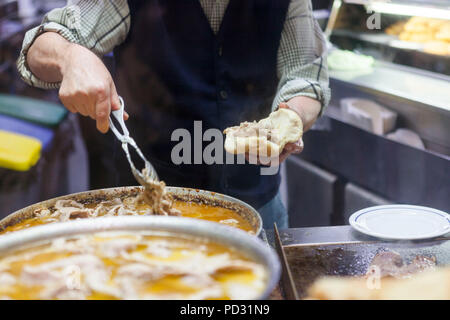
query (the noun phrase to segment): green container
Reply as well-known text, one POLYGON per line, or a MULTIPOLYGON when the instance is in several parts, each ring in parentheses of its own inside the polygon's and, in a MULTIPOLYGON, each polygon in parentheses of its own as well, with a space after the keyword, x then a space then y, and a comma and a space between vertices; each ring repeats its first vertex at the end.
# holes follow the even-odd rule
POLYGON ((54 127, 58 125, 66 116, 68 112, 63 106, 46 101, 23 97, 3 94, 0 94, 0 114, 6 115, 21 119, 45 126, 54 127))

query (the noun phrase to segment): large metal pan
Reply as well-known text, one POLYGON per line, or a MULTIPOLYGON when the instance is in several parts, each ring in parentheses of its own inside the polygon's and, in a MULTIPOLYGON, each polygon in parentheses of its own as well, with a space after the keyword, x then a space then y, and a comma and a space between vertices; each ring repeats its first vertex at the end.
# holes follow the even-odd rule
POLYGON ((0 237, 0 257, 6 256, 16 250, 41 245, 57 238, 111 231, 154 232, 166 232, 170 234, 198 237, 233 248, 254 261, 264 265, 268 275, 264 292, 255 299, 264 299, 268 297, 278 282, 280 275, 280 264, 277 256, 271 247, 261 240, 239 229, 210 222, 196 219, 179 217, 149 216, 124 216, 116 217, 101 218, 49 224, 13 232, 0 237))
MULTIPOLYGON (((0 230, 18 223, 34 216, 34 211, 39 208, 45 207, 49 208, 55 205, 56 201, 70 199, 83 203, 93 203, 115 198, 123 198, 136 195, 142 191, 142 187, 123 187, 95 190, 67 195, 37 203, 19 210, 9 215, 0 221, 0 230)), ((253 229, 254 235, 259 235, 262 229, 262 221, 258 212, 253 208, 244 202, 232 197, 217 193, 195 189, 175 187, 167 187, 168 192, 177 200, 198 202, 210 205, 223 207, 233 210, 250 223, 253 229)))

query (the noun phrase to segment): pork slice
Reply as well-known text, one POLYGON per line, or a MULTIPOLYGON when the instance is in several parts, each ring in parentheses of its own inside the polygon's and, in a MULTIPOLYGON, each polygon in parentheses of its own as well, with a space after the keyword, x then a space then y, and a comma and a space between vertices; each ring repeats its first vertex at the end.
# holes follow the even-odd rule
POLYGON ((90 294, 90 290, 86 286, 74 287, 71 286, 65 281, 58 282, 47 284, 40 294, 40 298, 48 300, 48 299, 71 300, 82 300, 86 299, 87 295, 90 294))
POLYGON ((52 283, 65 283, 64 269, 70 267, 78 267, 82 273, 88 273, 95 269, 99 269, 104 267, 103 263, 100 259, 93 255, 85 254, 77 255, 62 259, 34 266, 25 265, 21 274, 21 281, 27 285, 46 285, 52 283))
POLYGON ((168 258, 172 254, 172 250, 169 246, 169 243, 166 241, 156 241, 152 242, 147 245, 146 252, 152 255, 157 257, 168 258))
POLYGON ((167 192, 165 183, 162 181, 156 181, 152 179, 149 175, 149 170, 146 166, 142 171, 145 181, 145 187, 143 191, 136 199, 139 202, 143 201, 150 206, 154 215, 162 215, 177 216, 181 214, 181 212, 173 207, 173 199, 171 195, 167 192))
POLYGON ((84 205, 76 201, 72 200, 57 200, 55 204, 55 208, 59 210, 60 209, 68 207, 76 208, 80 209, 84 209, 84 205))
POLYGON ((110 208, 106 214, 104 215, 105 217, 110 216, 116 216, 119 209, 123 207, 123 204, 119 204, 117 205, 116 205, 110 208))
POLYGON ((232 226, 236 226, 240 223, 235 219, 231 218, 227 219, 221 220, 219 222, 223 224, 229 225, 232 226))
POLYGON ((100 244, 100 249, 103 254, 107 257, 112 258, 116 257, 121 256, 128 251, 135 248, 137 245, 136 241, 131 239, 113 239, 100 244))
POLYGON ((124 277, 138 279, 144 281, 148 281, 160 278, 169 271, 162 267, 152 266, 142 263, 131 263, 120 267, 117 271, 117 277, 124 277))
POLYGON ((428 257, 420 255, 417 255, 411 262, 411 263, 404 267, 404 272, 408 274, 411 274, 421 272, 428 270, 434 269, 436 265, 436 258, 434 257, 428 257))
POLYGON ((15 284, 16 283, 16 279, 14 276, 7 272, 1 272, 0 275, 0 287, 5 286, 10 286, 15 284))
POLYGON ((90 211, 86 210, 81 210, 77 211, 72 211, 69 216, 69 219, 75 219, 84 218, 88 218, 90 215, 90 211))
POLYGON ((82 237, 78 239, 68 240, 64 238, 54 239, 51 244, 53 249, 56 251, 61 251, 68 252, 79 255, 80 254, 94 254, 95 248, 89 245, 90 243, 89 239, 85 238, 86 237, 82 237))
POLYGON ((51 211, 46 208, 39 208, 34 211, 34 216, 39 218, 43 218, 50 215, 51 211))
POLYGON ((128 278, 130 277, 120 277, 120 276, 115 278, 115 281, 119 287, 121 298, 125 300, 135 300, 140 299, 140 298, 136 290, 136 282, 139 280, 135 280, 128 278))
POLYGON ((377 254, 373 259, 367 271, 366 276, 377 273, 378 276, 383 277, 390 277, 401 278, 408 277, 415 273, 420 272, 434 268, 436 265, 436 257, 428 257, 419 255, 414 258, 409 264, 404 264, 402 257, 398 253, 391 251, 385 251, 377 254))
POLYGON ((67 258, 57 260, 42 264, 36 267, 42 269, 47 269, 63 268, 69 266, 77 266, 82 269, 99 268, 103 268, 104 265, 100 258, 94 255, 90 254, 81 254, 77 255, 74 255, 67 258))
POLYGON ((55 204, 55 212, 50 216, 54 217, 58 217, 60 221, 68 221, 69 219, 86 218, 93 214, 94 210, 84 207, 84 205, 73 200, 58 200, 55 204))
POLYGON ((182 283, 190 287, 196 288, 199 287, 207 287, 215 285, 216 283, 209 275, 205 274, 186 274, 188 275, 184 275, 181 279, 182 283))
POLYGON ((92 214, 92 217, 98 217, 100 213, 104 210, 104 205, 102 204, 98 204, 100 205, 97 205, 92 214))
POLYGON ((398 253, 391 251, 384 251, 386 252, 381 252, 375 255, 367 271, 367 275, 372 274, 375 272, 381 277, 390 276, 399 276, 402 272, 403 265, 403 261, 402 257, 398 253))
POLYGON ((259 266, 253 263, 245 261, 232 259, 228 253, 226 253, 210 256, 199 252, 189 256, 185 259, 160 261, 161 260, 153 261, 141 256, 140 252, 129 255, 129 259, 147 264, 153 267, 163 266, 167 269, 166 274, 184 274, 188 275, 205 274, 209 275, 221 270, 225 271, 228 270, 254 270, 259 266))
POLYGON ((92 269, 89 273, 85 273, 85 280, 86 286, 90 289, 95 292, 100 293, 107 295, 112 296, 119 299, 123 299, 123 293, 118 286, 114 286, 109 284, 110 276, 106 269, 102 268, 103 269, 92 269))
POLYGON ((43 268, 39 266, 31 266, 25 265, 22 270, 20 278, 21 282, 28 286, 39 285, 46 285, 52 283, 64 282, 62 275, 60 272, 50 269, 43 268))

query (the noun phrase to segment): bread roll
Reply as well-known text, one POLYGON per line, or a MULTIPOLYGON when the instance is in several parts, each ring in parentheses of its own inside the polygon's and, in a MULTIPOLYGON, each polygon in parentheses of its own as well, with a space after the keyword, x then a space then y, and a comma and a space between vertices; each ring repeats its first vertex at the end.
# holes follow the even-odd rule
POLYGON ((427 299, 438 300, 446 300, 450 299, 450 268, 446 267, 415 274, 408 278, 399 279, 390 277, 381 279, 378 288, 369 286, 367 278, 333 277, 325 277, 318 280, 308 289, 308 299, 353 300, 353 299, 372 300, 405 300, 414 299, 423 300, 427 299))
POLYGON ((237 126, 228 128, 223 132, 226 134, 225 149, 228 153, 237 154, 243 154, 247 153, 252 155, 266 157, 274 157, 279 156, 287 143, 292 143, 296 142, 301 138, 303 131, 303 127, 302 122, 298 114, 294 111, 282 108, 270 114, 268 118, 263 119, 258 122, 244 122, 237 126))

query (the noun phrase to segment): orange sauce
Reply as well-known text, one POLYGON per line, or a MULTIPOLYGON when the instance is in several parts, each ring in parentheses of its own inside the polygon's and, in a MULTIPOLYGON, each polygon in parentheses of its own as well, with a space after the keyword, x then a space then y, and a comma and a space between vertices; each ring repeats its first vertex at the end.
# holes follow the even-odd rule
MULTIPOLYGON (((119 255, 115 257, 107 256, 101 248, 103 242, 122 238, 113 236, 94 236, 84 235, 83 248, 90 247, 93 254, 100 258, 109 275, 106 283, 113 287, 117 287, 116 278, 120 267, 138 262, 148 261, 153 266, 156 260, 161 267, 168 266, 172 263, 189 263, 190 259, 194 259, 200 255, 214 259, 214 256, 229 255, 230 259, 236 261, 252 261, 233 249, 219 244, 193 238, 175 238, 171 236, 157 235, 148 235, 134 238, 135 246, 126 252, 130 254, 141 252, 155 241, 165 241, 170 249, 168 256, 164 258, 150 254, 141 254, 139 260, 135 260, 130 256, 126 258, 119 255)), ((41 293, 51 281, 47 284, 33 285, 22 282, 21 275, 25 267, 35 266, 57 260, 84 254, 76 251, 70 252, 60 247, 55 247, 47 244, 35 247, 17 251, 0 258, 0 269, 15 277, 16 281, 13 285, 0 285, 0 296, 16 299, 38 299, 41 293)), ((182 273, 167 274, 148 279, 141 279, 137 282, 130 283, 137 291, 140 296, 151 295, 151 297, 169 297, 174 294, 188 297, 208 287, 211 283, 186 282, 182 280, 186 274, 182 273)), ((224 270, 218 269, 210 274, 211 281, 221 289, 222 294, 209 297, 216 299, 228 299, 232 285, 241 285, 242 290, 249 290, 256 295, 261 292, 265 277, 265 273, 257 272, 253 269, 234 269, 224 270)), ((86 294, 85 299, 102 300, 118 299, 118 297, 93 290, 86 294)), ((82 282, 84 278, 83 269, 80 269, 82 282)), ((133 239, 133 234, 129 239, 133 239)))
MULTIPOLYGON (((181 216, 186 217, 200 219, 219 223, 238 228, 248 232, 254 232, 253 228, 249 221, 240 216, 238 213, 230 209, 192 202, 178 201, 174 201, 174 208, 178 209, 181 212, 181 216)), ((24 229, 31 227, 50 223, 59 221, 55 218, 52 218, 48 217, 35 217, 24 220, 14 225, 8 227, 0 231, 1 234, 24 229)), ((144 204, 137 205, 138 212, 145 212, 145 208, 149 208, 144 204)), ((96 204, 85 205, 90 208, 95 208, 96 204)))
POLYGON ((252 231, 253 229, 252 225, 248 221, 243 218, 236 212, 230 209, 191 202, 177 201, 174 203, 174 207, 178 210, 181 211, 181 215, 185 217, 201 219, 224 224, 238 228, 248 232, 252 231))

